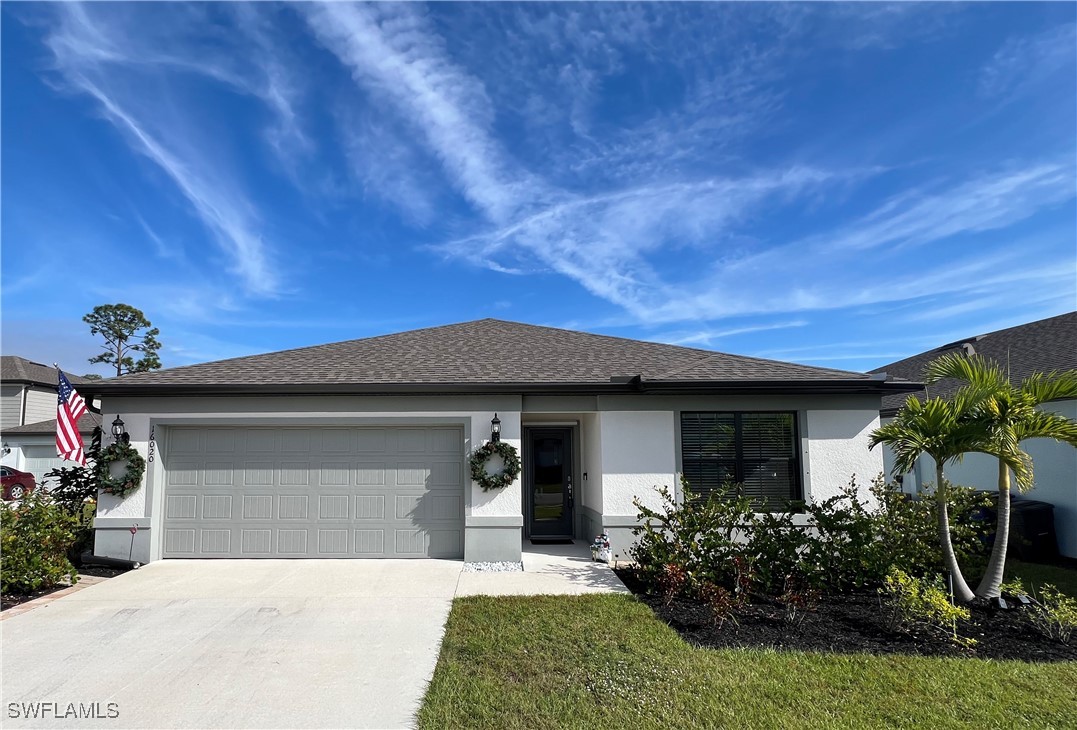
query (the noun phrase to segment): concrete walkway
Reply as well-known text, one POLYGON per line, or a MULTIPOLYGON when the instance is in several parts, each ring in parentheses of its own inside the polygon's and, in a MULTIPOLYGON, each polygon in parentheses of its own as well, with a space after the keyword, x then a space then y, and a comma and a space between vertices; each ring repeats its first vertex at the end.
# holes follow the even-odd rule
POLYGON ((591 562, 588 546, 579 541, 571 545, 524 545, 524 573, 466 573, 460 561, 420 560, 164 560, 41 603, 1 623, 3 727, 216 728, 409 728, 434 670, 453 596, 569 594, 627 591, 607 565, 591 562))
POLYGON ((456 596, 483 595, 502 595, 577 594, 603 592, 629 592, 608 565, 592 561, 588 544, 578 540, 571 544, 545 544, 535 545, 525 540, 523 547, 524 572, 500 573, 461 573, 456 596))

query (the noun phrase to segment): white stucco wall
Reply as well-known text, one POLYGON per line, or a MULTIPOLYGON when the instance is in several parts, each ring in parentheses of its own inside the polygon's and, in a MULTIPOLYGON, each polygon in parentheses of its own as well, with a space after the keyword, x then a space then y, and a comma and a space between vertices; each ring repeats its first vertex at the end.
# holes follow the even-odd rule
POLYGON ((637 495, 646 506, 658 508, 661 504, 655 486, 667 486, 672 490, 676 488, 677 450, 674 411, 617 411, 600 413, 602 490, 603 514, 634 517, 639 513, 632 501, 637 495))
POLYGON ((854 475, 861 490, 861 497, 865 500, 870 497, 867 487, 883 469, 883 456, 879 450, 869 450, 868 443, 871 432, 879 426, 878 410, 807 410, 805 414, 808 458, 807 459, 808 497, 815 501, 821 501, 836 495, 846 486, 854 475))
POLYGON ((581 460, 582 470, 586 477, 582 483, 582 502, 584 506, 602 514, 602 491, 603 477, 602 454, 602 443, 599 414, 595 413, 582 414, 581 421, 581 444, 582 456, 581 460))

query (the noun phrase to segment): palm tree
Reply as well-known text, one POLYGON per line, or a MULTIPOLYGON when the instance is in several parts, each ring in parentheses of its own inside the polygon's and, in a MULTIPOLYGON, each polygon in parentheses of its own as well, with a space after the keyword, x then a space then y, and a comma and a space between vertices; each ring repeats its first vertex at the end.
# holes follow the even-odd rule
POLYGON ((945 568, 952 576, 954 598, 962 602, 972 601, 974 595, 963 576, 952 546, 948 510, 948 487, 943 475, 945 465, 961 459, 965 453, 984 450, 987 444, 984 426, 972 418, 980 393, 971 387, 961 392, 951 401, 933 397, 922 401, 911 395, 892 421, 872 431, 869 443, 870 449, 882 443, 891 448, 895 456, 894 474, 911 472, 922 453, 934 458, 936 469, 936 490, 938 532, 945 568))
POLYGON ((1051 438, 1077 447, 1077 422, 1061 415, 1039 410, 1042 404, 1056 400, 1077 398, 1077 370, 1045 374, 1035 373, 1015 387, 998 364, 979 355, 966 356, 960 353, 950 353, 930 363, 925 370, 925 382, 930 384, 944 378, 952 378, 963 382, 962 391, 978 394, 974 418, 986 428, 988 439, 986 452, 998 457, 998 502, 996 535, 986 572, 974 593, 981 598, 999 597, 1004 572, 1010 522, 1011 468, 1019 490, 1023 491, 1033 486, 1033 466, 1031 458, 1020 446, 1023 441, 1033 438, 1051 438))

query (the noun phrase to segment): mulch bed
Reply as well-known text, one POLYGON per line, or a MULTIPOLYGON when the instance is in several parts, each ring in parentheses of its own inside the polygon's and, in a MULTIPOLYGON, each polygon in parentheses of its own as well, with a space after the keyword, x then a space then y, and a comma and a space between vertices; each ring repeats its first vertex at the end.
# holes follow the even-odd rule
POLYGON ((866 593, 824 597, 799 626, 790 626, 784 620, 784 608, 775 602, 761 599, 738 610, 735 614, 736 622, 727 619, 721 627, 716 626, 710 609, 699 601, 677 598, 667 604, 664 597, 647 594, 634 569, 616 569, 617 575, 636 596, 653 610, 657 617, 679 633, 688 642, 698 647, 721 648, 741 647, 840 653, 903 654, 1021 660, 1035 662, 1077 661, 1077 645, 1065 645, 1042 636, 1029 623, 1022 608, 1002 610, 985 603, 972 604, 970 621, 958 623, 958 634, 978 641, 972 649, 957 648, 947 640, 924 634, 887 632, 885 624, 889 614, 881 605, 879 595, 866 593))
MULTIPOLYGON (((8 593, 0 594, 0 611, 6 610, 13 607, 69 587, 66 583, 25 594, 16 594, 8 593)), ((121 569, 95 566, 84 566, 77 571, 82 575, 110 578, 128 571, 126 568, 121 569)))

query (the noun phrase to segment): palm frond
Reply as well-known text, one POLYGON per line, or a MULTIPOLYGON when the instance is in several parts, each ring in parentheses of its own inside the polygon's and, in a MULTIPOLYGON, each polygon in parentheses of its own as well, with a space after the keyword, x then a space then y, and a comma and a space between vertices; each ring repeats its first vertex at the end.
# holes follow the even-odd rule
POLYGON ((1055 371, 1046 374, 1042 373, 1035 373, 1021 381, 1020 392, 1027 397, 1036 405, 1056 400, 1077 398, 1077 370, 1055 371))

